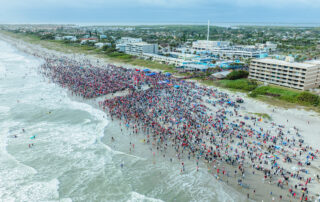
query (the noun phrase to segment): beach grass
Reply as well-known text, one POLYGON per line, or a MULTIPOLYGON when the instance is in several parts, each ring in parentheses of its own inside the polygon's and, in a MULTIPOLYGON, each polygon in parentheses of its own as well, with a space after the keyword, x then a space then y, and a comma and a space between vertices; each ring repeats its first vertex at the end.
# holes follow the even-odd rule
POLYGON ((261 86, 254 89, 254 90, 250 92, 249 96, 254 98, 264 96, 271 97, 280 100, 285 101, 288 103, 293 103, 305 106, 318 106, 319 104, 319 96, 316 95, 308 92, 295 90, 293 89, 287 89, 282 87, 270 86, 261 86))
POLYGON ((232 91, 249 92, 257 87, 257 83, 253 81, 247 79, 229 80, 204 80, 200 78, 194 78, 191 80, 195 80, 205 85, 210 86, 215 86, 228 89, 232 91))
POLYGON ((219 83, 222 87, 234 89, 238 89, 246 91, 251 91, 257 88, 258 84, 254 81, 253 81, 246 79, 239 79, 237 80, 220 80, 219 83))

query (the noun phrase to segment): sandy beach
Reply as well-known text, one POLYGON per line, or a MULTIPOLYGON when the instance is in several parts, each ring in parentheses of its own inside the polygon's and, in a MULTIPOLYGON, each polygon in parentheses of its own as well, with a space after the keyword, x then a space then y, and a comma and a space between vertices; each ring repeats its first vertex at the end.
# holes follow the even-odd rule
MULTIPOLYGON (((159 140, 153 128, 145 126, 143 122, 134 118, 128 122, 124 119, 125 115, 130 115, 130 112, 120 110, 112 104, 118 102, 120 107, 123 102, 131 103, 130 97, 133 93, 130 89, 118 90, 114 93, 109 93, 92 98, 83 101, 91 104, 100 109, 104 108, 109 118, 122 130, 129 134, 133 133, 136 137, 135 141, 142 145, 148 144, 152 151, 149 155, 156 151, 158 156, 165 155, 164 160, 169 161, 174 158, 182 164, 181 173, 183 173, 185 161, 193 165, 195 169, 203 169, 212 174, 213 178, 218 179, 222 186, 230 187, 242 193, 247 200, 264 201, 299 201, 302 196, 308 196, 307 201, 317 201, 320 193, 320 183, 317 175, 320 175, 320 117, 317 113, 300 109, 286 109, 272 106, 248 97, 243 93, 237 93, 213 87, 205 87, 197 83, 193 85, 192 83, 182 84, 183 90, 175 89, 161 89, 165 95, 159 98, 158 103, 164 103, 168 100, 179 98, 179 95, 185 93, 190 96, 190 103, 194 103, 194 98, 202 106, 198 110, 206 109, 205 115, 198 115, 196 110, 192 115, 193 119, 207 118, 211 124, 215 122, 215 126, 210 126, 205 122, 196 122, 204 128, 198 133, 202 143, 193 140, 187 143, 193 143, 197 149, 193 156, 186 147, 180 146, 173 134, 165 141, 159 140), (256 114, 269 114, 272 119, 263 118, 256 114), (244 104, 237 104, 236 100, 240 97, 244 99, 244 104), (200 164, 197 157, 198 152, 202 154, 200 164), (213 119, 214 115, 219 117, 219 122, 213 119), (216 124, 224 122, 223 127, 216 124), (307 187, 307 192, 301 189, 307 187), (283 178, 290 178, 290 180, 283 180, 283 178)), ((107 68, 109 62, 95 57, 75 54, 65 54, 3 36, 1 38, 28 54, 53 55, 57 58, 64 57, 66 61, 77 61, 81 63, 87 63, 100 68, 107 68)), ((159 122, 163 130, 181 130, 175 123, 164 120, 173 118, 161 116, 153 118, 159 122)), ((144 97, 146 92, 150 92, 150 95, 160 95, 149 86, 156 86, 149 83, 142 86, 142 90, 137 93, 136 98, 144 97)), ((146 68, 122 64, 112 64, 133 70, 146 68)), ((151 116, 154 109, 158 109, 158 105, 150 100, 150 111, 145 111, 151 116)), ((130 141, 128 155, 135 155, 130 141)), ((141 109, 141 106, 137 104, 131 108, 141 109)), ((175 112, 165 111, 170 115, 175 116, 175 112)), ((182 105, 182 109, 188 110, 189 108, 182 105)), ((163 104, 163 109, 167 110, 167 105, 163 104)), ((109 137, 107 141, 112 141, 109 137)))

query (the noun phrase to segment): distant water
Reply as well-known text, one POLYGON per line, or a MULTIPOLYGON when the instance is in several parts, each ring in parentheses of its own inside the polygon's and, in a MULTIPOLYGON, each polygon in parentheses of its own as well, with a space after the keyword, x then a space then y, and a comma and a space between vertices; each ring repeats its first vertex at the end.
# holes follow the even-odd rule
MULTIPOLYGON (((296 23, 290 22, 292 23, 286 22, 217 22, 211 21, 210 26, 227 27, 248 26, 273 26, 294 27, 320 27, 320 23, 296 23)), ((143 25, 147 26, 158 25, 198 25, 207 25, 207 21, 199 22, 175 22, 169 21, 167 22, 105 22, 107 23, 102 22, 80 23, 75 23, 76 25, 83 26, 139 26, 143 25)))
POLYGON ((91 201, 238 201, 243 197, 231 189, 217 182, 204 168, 196 172, 195 161, 186 161, 186 173, 180 174, 181 163, 174 159, 171 164, 168 157, 163 157, 158 151, 154 157, 148 145, 144 145, 141 141, 142 137, 132 135, 128 132, 121 132, 118 124, 107 119, 105 113, 91 105, 69 96, 67 90, 63 89, 43 78, 38 72, 38 68, 42 61, 38 59, 20 52, 6 43, 0 41, 0 201, 91 201), (135 151, 129 152, 130 141, 135 144, 135 151), (116 142, 111 142, 111 136, 115 138, 116 142), (30 149, 28 144, 35 144, 30 149), (122 162, 124 167, 119 167, 122 162), (35 139, 30 138, 35 135, 35 139))

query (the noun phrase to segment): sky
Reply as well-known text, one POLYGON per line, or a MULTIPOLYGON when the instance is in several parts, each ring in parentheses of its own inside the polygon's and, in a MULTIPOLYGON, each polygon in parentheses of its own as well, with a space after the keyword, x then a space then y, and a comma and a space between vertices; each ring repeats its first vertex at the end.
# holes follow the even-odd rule
POLYGON ((130 24, 134 23, 139 24, 152 24, 181 23, 188 24, 201 23, 205 24, 209 20, 213 23, 281 23, 295 23, 320 24, 320 0, 0 0, 0 23, 83 23, 130 24))

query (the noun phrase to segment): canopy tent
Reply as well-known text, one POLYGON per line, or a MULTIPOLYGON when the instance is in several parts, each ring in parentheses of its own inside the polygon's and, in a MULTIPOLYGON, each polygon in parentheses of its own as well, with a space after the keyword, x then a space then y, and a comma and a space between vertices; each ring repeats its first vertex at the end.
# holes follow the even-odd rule
POLYGON ((146 74, 146 76, 152 76, 157 74, 153 72, 151 73, 146 74))
POLYGON ((146 72, 150 72, 150 70, 149 69, 145 69, 142 71, 146 72))
POLYGON ((180 88, 180 86, 178 85, 173 86, 176 88, 180 88))
POLYGON ((171 76, 171 73, 167 73, 169 72, 165 73, 165 76, 171 76))

